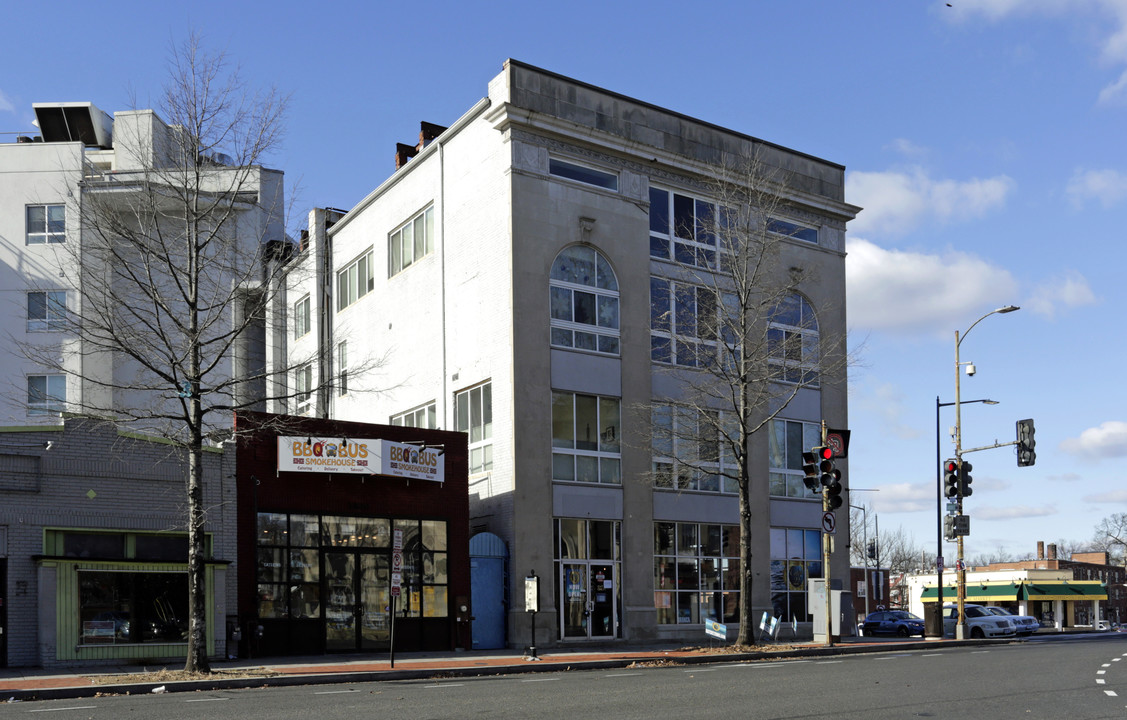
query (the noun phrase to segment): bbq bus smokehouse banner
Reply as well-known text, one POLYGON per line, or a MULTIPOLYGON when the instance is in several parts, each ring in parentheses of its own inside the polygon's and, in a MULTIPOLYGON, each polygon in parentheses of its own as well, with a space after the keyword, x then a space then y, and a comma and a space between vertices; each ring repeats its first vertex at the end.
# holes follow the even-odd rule
POLYGON ((441 450, 377 439, 320 438, 307 436, 278 436, 278 472, 323 472, 366 475, 382 475, 440 482, 444 482, 444 458, 441 450))

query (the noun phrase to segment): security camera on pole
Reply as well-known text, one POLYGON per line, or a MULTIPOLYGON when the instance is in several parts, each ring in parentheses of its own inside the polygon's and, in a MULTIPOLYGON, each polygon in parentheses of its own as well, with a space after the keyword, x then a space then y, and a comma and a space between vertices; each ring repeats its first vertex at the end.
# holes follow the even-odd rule
MULTIPOLYGON (((1008 313, 1018 310, 1017 306, 1010 305, 995 309, 979 318, 960 336, 959 330, 955 332, 955 464, 958 475, 957 516, 964 527, 967 521, 963 520, 963 502, 964 492, 969 495, 969 463, 964 463, 963 457, 961 418, 961 374, 964 364, 960 358, 960 350, 961 342, 979 322, 992 315, 1008 313)), ((964 556, 964 535, 956 531, 957 539, 957 603, 956 638, 961 640, 967 636, 967 629, 965 612, 966 592, 966 574, 964 556)), ((974 363, 965 363, 967 374, 973 376, 976 372, 974 363)))

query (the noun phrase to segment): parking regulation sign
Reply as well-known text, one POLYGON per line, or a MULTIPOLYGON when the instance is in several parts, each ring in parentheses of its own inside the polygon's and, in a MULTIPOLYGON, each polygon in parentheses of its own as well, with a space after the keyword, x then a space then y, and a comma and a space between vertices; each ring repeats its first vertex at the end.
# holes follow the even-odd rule
POLYGON ((831 511, 827 511, 823 513, 822 522, 822 528, 824 533, 832 535, 835 534, 836 524, 836 515, 831 511))

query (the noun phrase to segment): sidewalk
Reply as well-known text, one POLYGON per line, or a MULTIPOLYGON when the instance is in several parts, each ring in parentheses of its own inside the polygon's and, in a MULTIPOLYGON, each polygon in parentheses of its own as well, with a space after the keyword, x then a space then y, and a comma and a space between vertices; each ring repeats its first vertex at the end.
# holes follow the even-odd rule
POLYGON ((755 652, 731 653, 724 645, 695 647, 678 644, 638 646, 622 645, 568 648, 553 647, 538 652, 538 658, 529 658, 517 650, 459 651, 424 653, 397 653, 393 668, 388 653, 263 658, 212 662, 212 675, 202 680, 177 680, 174 673, 182 667, 176 664, 101 666, 53 671, 40 668, 0 668, 0 702, 90 697, 102 694, 144 694, 154 692, 188 692, 270 686, 285 686, 480 676, 530 672, 555 672, 573 669, 603 669, 627 667, 635 663, 689 664, 756 660, 785 657, 795 658, 933 647, 937 642, 947 646, 974 641, 844 638, 831 647, 811 642, 784 643, 760 646, 755 652))

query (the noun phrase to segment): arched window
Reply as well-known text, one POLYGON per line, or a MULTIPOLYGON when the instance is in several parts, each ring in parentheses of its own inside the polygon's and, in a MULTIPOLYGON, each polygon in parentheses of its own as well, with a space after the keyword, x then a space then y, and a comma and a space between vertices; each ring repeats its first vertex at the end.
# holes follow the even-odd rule
POLYGON ((771 311, 768 332, 768 344, 769 358, 773 371, 772 375, 778 381, 815 386, 819 385, 819 335, 817 319, 810 303, 800 295, 792 293, 779 302, 771 311))
POLYGON ((553 264, 550 276, 551 346, 583 350, 618 356, 620 351, 619 298, 617 279, 609 263, 604 256, 592 248, 584 246, 573 246, 561 251, 553 264))

